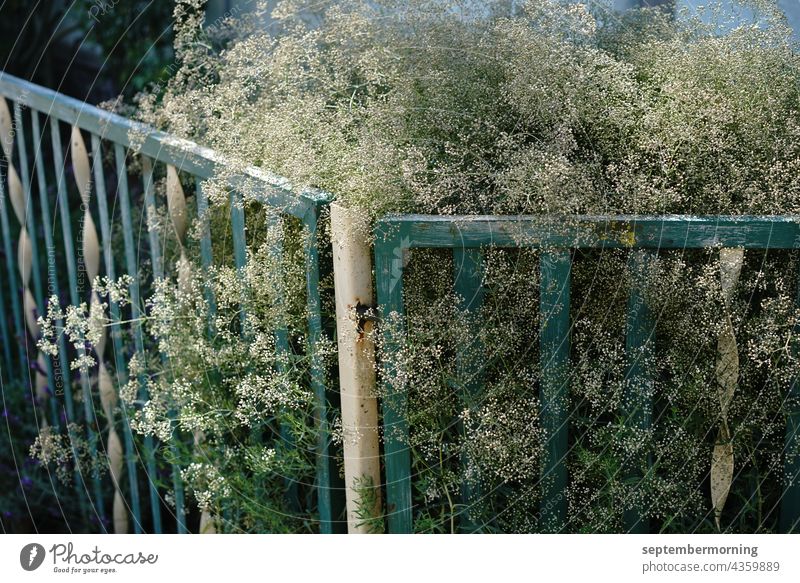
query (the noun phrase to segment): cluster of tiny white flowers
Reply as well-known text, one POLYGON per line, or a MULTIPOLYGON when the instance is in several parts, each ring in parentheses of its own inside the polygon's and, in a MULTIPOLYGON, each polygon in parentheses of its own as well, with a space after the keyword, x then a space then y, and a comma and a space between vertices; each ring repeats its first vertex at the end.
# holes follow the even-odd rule
POLYGON ((198 505, 201 510, 210 510, 214 503, 231 495, 231 490, 225 478, 214 465, 205 463, 198 463, 196 462, 181 470, 181 478, 188 485, 196 500, 198 505))
POLYGON ((130 286, 134 283, 134 279, 131 275, 125 274, 113 280, 105 276, 99 276, 95 278, 92 288, 95 293, 101 297, 107 297, 109 301, 115 303, 120 307, 124 307, 130 303, 130 286))
POLYGON ((31 446, 29 452, 30 457, 43 465, 49 466, 53 469, 58 480, 66 484, 70 484, 75 472, 85 472, 85 476, 104 473, 107 469, 107 463, 103 458, 92 454, 89 442, 83 434, 81 427, 75 423, 69 423, 64 429, 64 433, 57 433, 49 426, 42 428, 31 446))

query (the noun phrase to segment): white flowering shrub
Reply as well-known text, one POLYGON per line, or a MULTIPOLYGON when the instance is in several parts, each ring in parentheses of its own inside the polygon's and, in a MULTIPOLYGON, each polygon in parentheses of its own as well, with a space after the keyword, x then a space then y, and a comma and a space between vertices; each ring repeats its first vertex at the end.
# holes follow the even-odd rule
MULTIPOLYGON (((269 219, 256 208, 248 208, 248 262, 242 271, 230 266, 230 247, 215 239, 217 262, 207 273, 196 267, 189 282, 181 286, 172 279, 158 280, 148 305, 145 327, 153 341, 151 352, 137 361, 124 397, 133 406, 140 394, 136 372, 147 377, 147 398, 132 420, 133 429, 171 444, 183 443, 177 447, 178 467, 189 492, 199 508, 214 515, 219 528, 238 531, 300 532, 317 529, 310 499, 290 509, 286 491, 288 482, 305 485, 299 496, 311 496, 315 473, 316 431, 313 394, 308 383, 309 357, 306 351, 305 264, 296 257, 302 249, 304 232, 296 225, 269 219), (289 339, 288 353, 278 350, 275 331, 284 327, 289 339), (273 250, 279 242, 283 247, 283 256, 277 256, 273 250)), ((212 233, 225 233, 228 208, 212 210, 212 233)), ((324 361, 330 353, 330 347, 321 342, 314 348, 324 361)))
MULTIPOLYGON (((116 281, 98 278, 92 286, 100 299, 89 308, 84 304, 61 310, 55 297, 46 316, 39 319, 43 334, 38 346, 51 356, 58 356, 60 335, 66 337, 72 368, 86 372, 95 387, 96 349, 101 330, 120 323, 127 345, 134 346, 134 325, 142 328, 146 347, 125 363, 128 382, 119 388, 120 406, 125 408, 136 436, 152 436, 163 451, 160 462, 177 468, 190 506, 212 516, 217 529, 236 531, 307 532, 319 529, 313 500, 317 427, 314 418, 314 396, 309 384, 309 362, 304 259, 305 231, 297 221, 267 213, 260 205, 247 205, 248 258, 244 269, 233 268, 228 205, 216 204, 208 215, 214 237, 214 265, 206 271, 196 261, 188 278, 177 280, 179 250, 166 220, 155 225, 165 249, 166 277, 153 279, 149 263, 143 263, 138 277, 149 291, 138 320, 130 321, 128 288, 133 279, 125 276, 116 281), (121 323, 110 320, 109 300, 123 308, 121 323), (276 330, 284 329, 289 344, 284 352, 277 345, 276 330), (297 484, 294 500, 287 496, 287 484, 297 484)), ((105 466, 102 454, 92 459, 88 445, 47 429, 32 446, 31 455, 54 469, 67 482, 74 467, 97 471, 105 466)), ((147 479, 154 479, 174 512, 176 496, 167 466, 147 479)), ((333 353, 329 340, 321 340, 312 347, 326 368, 333 353)), ((198 258, 199 232, 197 228, 187 243, 188 252, 198 258)), ((164 181, 157 181, 158 194, 164 196, 164 181)), ((69 431, 80 436, 80 428, 71 426, 69 431)), ((193 516, 186 516, 193 529, 193 516)))

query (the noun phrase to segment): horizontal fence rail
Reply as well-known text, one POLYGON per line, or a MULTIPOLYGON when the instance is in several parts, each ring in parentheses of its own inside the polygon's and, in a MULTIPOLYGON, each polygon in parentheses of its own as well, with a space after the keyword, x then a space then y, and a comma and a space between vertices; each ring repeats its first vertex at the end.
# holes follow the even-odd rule
MULTIPOLYGON (((147 435, 140 443, 134 439, 129 417, 134 412, 119 404, 118 389, 128 383, 130 355, 145 353, 147 342, 142 329, 143 293, 161 278, 188 278, 188 262, 184 252, 188 217, 181 177, 192 178, 200 231, 200 257, 203 270, 213 267, 214 247, 204 183, 209 178, 225 175, 231 199, 229 220, 235 266, 241 274, 248 261, 243 192, 277 216, 299 221, 305 231, 306 326, 303 349, 311 363, 310 376, 318 433, 315 493, 320 533, 340 532, 345 528, 342 487, 331 442, 331 387, 316 348, 324 333, 319 280, 331 268, 320 259, 317 241, 321 211, 333 198, 320 190, 295 187, 288 181, 255 167, 232 171, 234 165, 212 150, 0 72, 0 114, 3 132, 3 162, 0 180, 0 217, 6 280, 0 287, 3 384, 16 383, 30 390, 38 414, 37 427, 74 431, 83 423, 85 435, 70 434, 70 442, 86 439, 93 455, 109 460, 110 478, 104 478, 90 469, 77 467, 74 484, 84 518, 94 521, 93 531, 163 532, 173 528, 178 532, 214 530, 210 515, 201 516, 201 527, 187 525, 181 468, 166 461, 179 442, 193 439, 176 430, 167 444, 147 435), (79 375, 80 398, 74 393, 64 337, 60 334, 58 357, 52 358, 35 349, 40 333, 36 318, 46 313, 50 297, 58 297, 62 307, 98 301, 91 282, 100 274, 110 279, 130 275, 130 309, 110 301, 111 330, 92 349, 98 366, 79 375), (165 502, 159 471, 165 464, 170 466, 174 512, 165 502), (154 195, 155 170, 166 173, 167 205, 162 205, 154 195), (181 252, 175 271, 164 262, 168 236, 181 252), (124 253, 115 257, 111 242, 121 233, 124 253), (161 213, 173 227, 161 233, 155 226, 161 213), (135 161, 142 168, 139 176, 130 175, 129 164, 135 161), (147 230, 146 244, 139 238, 142 228, 147 230), (80 206, 79 221, 70 211, 80 206), (103 165, 107 157, 114 159, 109 168, 103 165), (109 176, 115 187, 106 188, 109 176), (168 521, 163 512, 175 514, 168 521)), ((287 355, 293 348, 286 330, 274 330, 277 349, 287 355)), ((139 402, 147 401, 147 378, 139 372, 139 402)), ((287 483, 287 496, 296 498, 298 484, 287 483)), ((206 288, 206 299, 213 310, 215 299, 206 288)), ((282 429, 282 438, 291 440, 289 427, 282 429)), ((83 348, 76 348, 75 357, 84 356, 83 348)), ((282 253, 280 237, 275 252, 282 253)))
MULTIPOLYGON (((546 442, 545 459, 541 470, 542 500, 540 512, 542 531, 562 532, 567 518, 567 463, 569 428, 570 294, 573 249, 630 249, 628 267, 633 282, 629 291, 626 340, 627 366, 623 417, 628 428, 647 429, 652 425, 652 383, 646 363, 654 344, 655 324, 641 289, 648 264, 660 250, 713 248, 726 249, 800 249, 800 221, 797 217, 757 216, 580 216, 560 217, 518 216, 452 216, 400 215, 381 218, 375 228, 375 269, 378 306, 382 313, 384 345, 383 430, 385 442, 385 472, 389 532, 413 533, 412 474, 409 439, 408 394, 391 384, 394 373, 391 355, 399 349, 403 329, 385 324, 395 315, 402 321, 406 312, 403 279, 409 252, 415 248, 453 249, 455 289, 463 299, 462 307, 476 311, 482 300, 480 264, 483 251, 492 248, 540 248, 540 323, 539 336, 541 381, 539 388, 540 409, 539 415, 546 442)), ((786 388, 787 413, 784 455, 784 481, 779 528, 785 532, 796 531, 800 522, 800 458, 796 454, 800 445, 800 408, 798 404, 798 382, 786 388)), ((628 532, 648 532, 648 525, 639 508, 629 507, 624 512, 625 527, 628 532)), ((474 370, 469 385, 461 390, 473 393, 480 390, 480 370, 474 370)), ((638 460, 632 460, 624 470, 630 480, 640 479, 638 460)), ((470 347, 461 347, 462 360, 476 368, 475 359, 469 356, 470 347)), ((473 492, 462 488, 462 505, 467 508, 473 492)), ((472 530, 468 511, 461 514, 462 528, 472 530)))

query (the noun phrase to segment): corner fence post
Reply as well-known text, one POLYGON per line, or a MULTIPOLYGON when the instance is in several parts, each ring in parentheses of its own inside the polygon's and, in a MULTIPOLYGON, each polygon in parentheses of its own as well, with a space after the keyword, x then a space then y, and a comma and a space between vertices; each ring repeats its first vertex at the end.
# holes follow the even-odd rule
POLYGON ((336 322, 343 435, 348 533, 375 533, 383 530, 381 517, 380 462, 374 341, 369 336, 373 324, 367 320, 360 321, 353 316, 359 307, 373 307, 372 264, 367 236, 370 231, 366 219, 355 212, 336 204, 331 204, 331 226, 335 288, 336 322))

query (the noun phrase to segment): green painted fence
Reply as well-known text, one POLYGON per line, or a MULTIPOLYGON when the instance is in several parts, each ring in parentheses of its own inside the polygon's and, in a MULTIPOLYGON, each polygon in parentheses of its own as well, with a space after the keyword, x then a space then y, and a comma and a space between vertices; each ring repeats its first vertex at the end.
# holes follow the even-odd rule
MULTIPOLYGON (((8 111, 0 169, 0 221, 4 267, 0 281, 0 380, 30 388, 35 413, 56 429, 74 421, 86 428, 86 439, 95 452, 103 446, 90 379, 80 378, 81 402, 74 393, 63 337, 57 359, 37 354, 35 315, 44 311, 48 297, 57 296, 63 305, 88 301, 92 291, 85 277, 87 241, 93 234, 86 224, 97 225, 98 270, 112 279, 124 274, 132 276, 130 319, 124 320, 121 307, 111 303, 111 344, 117 387, 127 383, 129 356, 146 348, 141 322, 143 293, 158 277, 175 277, 164 264, 165 241, 157 230, 142 227, 160 205, 154 194, 154 172, 159 164, 193 179, 200 227, 200 256, 203 270, 212 266, 216 239, 208 220, 204 182, 224 170, 227 162, 215 152, 5 74, 0 74, 0 92, 8 111), (91 156, 91 187, 83 189, 80 180, 89 180, 78 164, 82 146, 91 156), (112 242, 122 231, 123 256, 112 253, 112 242), (80 227, 70 211, 80 205, 84 218, 80 227), (132 160, 139 161, 139 176, 128 172, 132 160), (106 176, 114 176, 114 188, 107 188, 106 176), (143 258, 149 259, 150 270, 141 271, 143 258), (71 156, 64 150, 69 135, 71 156), (134 224, 141 208, 142 224, 134 224)), ((570 217, 461 217, 405 215, 382 218, 375 227, 375 271, 378 302, 384 321, 392 313, 404 315, 403 277, 407 251, 417 248, 452 249, 455 287, 463 310, 477 311, 483 303, 483 252, 488 248, 540 248, 540 420, 548 442, 542 472, 541 529, 557 533, 564 528, 567 512, 565 488, 569 482, 566 460, 569 446, 570 288, 573 249, 629 248, 629 269, 634 283, 629 291, 626 349, 628 355, 625 421, 631 427, 646 428, 653 424, 646 357, 652 348, 655 323, 638 284, 658 250, 721 247, 753 249, 799 249, 800 222, 788 217, 570 217)), ((231 203, 229 223, 235 267, 242 269, 248 260, 243 190, 258 203, 301 222, 307 234, 304 246, 307 306, 306 347, 319 431, 315 486, 320 533, 344 531, 343 491, 330 436, 332 391, 327 373, 314 348, 325 331, 320 295, 320 280, 331 268, 321 257, 318 241, 321 213, 333 197, 315 190, 294 188, 288 181, 253 167, 228 177, 231 203)), ((171 444, 144 437, 139 449, 129 423, 130 410, 121 406, 120 430, 127 479, 113 488, 95 475, 76 472, 74 486, 84 515, 97 514, 100 532, 106 529, 119 493, 127 503, 135 532, 190 531, 197 530, 186 523, 180 468, 171 468, 176 519, 165 521, 163 493, 155 476, 177 441, 192 438, 175 433, 171 444)), ((387 383, 382 403, 383 417, 386 513, 390 533, 413 531, 412 479, 406 394, 387 383)), ((800 460, 787 455, 780 522, 782 531, 796 531, 800 522, 800 460)), ((465 400, 479 395, 483 384, 480 362, 473 356, 482 350, 476 333, 473 345, 463 347, 456 364, 470 381, 463 388, 465 400)), ((786 452, 800 449, 800 389, 795 382, 787 390, 786 452)), ((646 532, 648 527, 638 508, 627 508, 624 521, 630 532, 646 532)), ((384 356, 396 349, 403 331, 384 325, 384 356)), ((287 353, 292 350, 287 329, 276 329, 277 350, 287 353)), ((467 533, 476 529, 465 502, 459 529, 467 533)), ((297 484, 286 481, 286 494, 291 504, 298 505, 297 484)), ((461 494, 464 502, 480 494, 474 486, 464 485, 461 494)), ((147 399, 146 377, 138 378, 141 402, 147 399)), ((382 359, 388 378, 392 377, 392 358, 382 359)), ((638 463, 630 463, 628 478, 636 480, 638 463)), ((205 296, 213 311, 214 297, 208 288, 205 296)), ((284 252, 279 242, 273 250, 277 258, 284 252)))
MULTIPOLYGON (((34 319, 44 312, 48 297, 59 296, 63 307, 91 299, 91 283, 86 276, 87 222, 101 227, 96 235, 102 257, 100 273, 112 279, 124 274, 132 276, 130 320, 120 324, 120 307, 112 302, 109 308, 113 324, 110 347, 119 388, 128 381, 127 363, 134 352, 142 352, 146 344, 141 325, 143 288, 152 286, 152 278, 175 276, 164 267, 163 255, 166 243, 158 231, 137 223, 133 205, 145 209, 141 223, 152 221, 159 205, 154 196, 154 169, 161 163, 194 180, 197 211, 201 222, 200 253, 204 269, 211 266, 215 238, 208 221, 204 181, 216 175, 227 164, 216 152, 0 72, 0 93, 13 117, 6 125, 4 146, 0 179, 0 221, 5 269, 0 285, 2 359, 0 366, 3 383, 16 382, 36 393, 37 374, 44 374, 48 398, 33 398, 39 404, 47 403, 47 424, 63 429, 67 423, 81 423, 93 450, 98 451, 101 430, 88 375, 82 375, 82 408, 78 407, 69 377, 69 365, 62 335, 58 359, 45 358, 38 364, 47 370, 37 372, 35 334, 24 323, 28 311, 34 319), (80 171, 73 169, 87 140, 92 172, 88 204, 81 200, 80 171), (122 232, 124 256, 112 254, 112 240, 122 232), (138 161, 143 172, 135 177, 128 171, 132 161, 138 161), (142 189, 142 200, 134 200, 130 180, 142 189), (83 202, 81 226, 70 213, 83 202), (114 190, 106 188, 107 174, 116 177, 114 190), (148 257, 152 268, 143 276, 142 260, 148 257), (105 167, 106 153, 113 155, 113 163, 105 167), (64 151, 71 130, 72 145, 64 151), (32 279, 21 272, 31 270, 32 279)), ((232 202, 238 202, 244 189, 257 202, 282 215, 300 220, 307 234, 305 248, 307 305, 306 356, 311 361, 310 379, 315 395, 315 417, 320 425, 316 450, 316 495, 320 533, 344 531, 343 490, 331 444, 329 399, 331 394, 322 361, 313 351, 324 331, 320 299, 320 275, 331 268, 320 260, 317 242, 319 215, 332 198, 322 191, 294 188, 288 181, 253 167, 228 178, 232 202)), ((163 494, 157 486, 156 474, 173 446, 146 436, 141 451, 136 446, 125 406, 120 409, 127 480, 120 487, 129 506, 134 532, 165 530, 163 494), (139 492, 140 484, 147 482, 147 492, 139 492)), ((99 530, 106 530, 112 513, 110 479, 103 485, 97 475, 76 473, 75 488, 85 514, 98 516, 99 530)), ((247 260, 244 206, 231 203, 230 230, 236 267, 241 269, 247 260)), ((186 523, 180 468, 173 466, 172 478, 175 501, 175 531, 194 531, 186 523)), ((290 352, 289 337, 285 330, 274 331, 279 350, 290 352)), ((140 401, 147 400, 146 378, 140 377, 140 401)), ((189 445, 192 437, 175 434, 172 441, 185 439, 189 445)), ((287 483, 288 496, 298 485, 287 483)), ((213 307, 214 299, 206 289, 208 303, 213 307)))
MULTIPOLYGON (((386 217, 378 221, 375 234, 375 269, 378 302, 384 321, 395 313, 403 322, 404 306, 403 276, 409 250, 427 248, 450 249, 454 252, 455 286, 467 309, 478 310, 482 295, 480 269, 482 249, 493 248, 540 248, 540 299, 541 321, 539 334, 541 378, 539 393, 541 408, 539 417, 546 441, 545 458, 541 472, 542 503, 540 511, 542 531, 562 532, 567 520, 567 458, 569 450, 570 281, 573 249, 630 249, 628 265, 633 283, 629 291, 626 342, 627 361, 625 410, 622 414, 628 427, 647 428, 652 422, 652 398, 645 359, 654 342, 654 320, 639 286, 649 261, 659 250, 703 248, 800 249, 800 220, 791 217, 595 216, 580 217, 484 216, 445 216, 403 215, 386 217)), ((383 429, 385 442, 386 496, 389 533, 413 532, 412 471, 409 443, 407 395, 386 381, 383 390, 383 429)), ((800 457, 785 454, 785 482, 781 504, 780 527, 784 533, 800 529, 800 457)), ((788 412, 784 452, 797 452, 800 447, 800 407, 797 381, 787 388, 788 412)), ((623 516, 628 532, 648 532, 648 525, 637 508, 626 508, 623 516)), ((385 355, 398 349, 404 329, 383 325, 385 355)), ((637 480, 639 463, 629 463, 626 479, 637 480)), ((384 358, 385 379, 393 378, 392 358, 384 358)), ((478 370, 464 391, 480 390, 478 370)), ((471 531, 469 515, 461 515, 462 528, 471 531)), ((462 492, 462 506, 469 508, 470 492, 462 492)), ((475 367, 475 356, 463 358, 475 367)))

